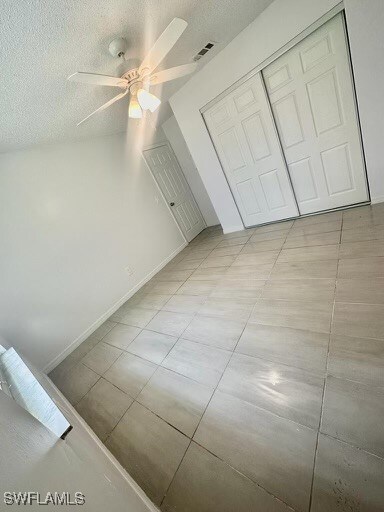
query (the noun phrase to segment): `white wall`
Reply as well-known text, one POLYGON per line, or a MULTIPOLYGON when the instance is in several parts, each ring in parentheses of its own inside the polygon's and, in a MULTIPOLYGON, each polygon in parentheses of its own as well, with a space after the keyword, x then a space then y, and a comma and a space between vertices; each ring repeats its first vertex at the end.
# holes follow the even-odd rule
POLYGON ((361 124, 372 202, 384 202, 384 170, 383 147, 384 125, 384 44, 384 0, 345 0, 347 23, 351 48, 352 61, 354 72, 361 124))
MULTIPOLYGON (((338 0, 276 0, 213 59, 187 82, 170 100, 173 111, 201 177, 225 232, 243 228, 242 222, 200 113, 200 109, 298 35, 339 3, 338 0)), ((382 53, 384 38, 382 27, 384 5, 382 0, 345 0, 354 66, 367 161, 371 193, 374 198, 384 196, 383 161, 380 150, 380 139, 384 130, 383 101, 382 93, 384 76, 382 53)))
POLYGON ((163 130, 176 155, 185 176, 207 225, 207 226, 211 226, 219 224, 219 220, 214 209, 211 201, 200 176, 193 161, 178 124, 174 116, 171 116, 162 126, 163 130))
MULTIPOLYGON (((119 512, 126 510, 132 512, 154 512, 158 510, 107 450, 79 417, 74 409, 52 389, 47 389, 64 413, 74 428, 68 435, 65 441, 58 439, 32 416, 9 397, 0 391, 0 454, 0 498, 3 503, 3 493, 7 491, 36 491, 42 494, 41 498, 44 499, 47 492, 70 492, 73 498, 75 492, 80 491, 85 495, 85 504, 79 508, 85 512, 119 512)), ((50 505, 42 507, 35 504, 27 509, 53 511, 58 509, 68 511, 80 507, 50 505)))
MULTIPOLYGON (((66 351, 73 342, 72 349, 98 326, 110 308, 115 307, 141 281, 185 244, 185 240, 163 200, 141 155, 140 143, 147 144, 152 138, 143 141, 142 131, 132 123, 127 135, 121 134, 78 143, 44 146, 0 155, 0 230, 1 236, 0 259, 0 335, 39 368, 43 368, 56 359, 57 364, 66 355, 66 351), (124 269, 128 266, 134 270, 134 275, 130 277, 124 269)), ((156 141, 166 139, 163 133, 156 141)))

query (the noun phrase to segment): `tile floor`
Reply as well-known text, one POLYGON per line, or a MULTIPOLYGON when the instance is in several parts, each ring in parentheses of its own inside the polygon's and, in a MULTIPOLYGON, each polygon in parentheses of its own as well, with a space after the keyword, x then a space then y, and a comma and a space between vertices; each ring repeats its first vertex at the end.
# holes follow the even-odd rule
POLYGON ((163 512, 276 512, 292 510, 299 512, 378 512, 384 510, 384 204, 282 222, 224 236, 218 226, 204 231, 51 373, 51 377, 109 449, 163 512))

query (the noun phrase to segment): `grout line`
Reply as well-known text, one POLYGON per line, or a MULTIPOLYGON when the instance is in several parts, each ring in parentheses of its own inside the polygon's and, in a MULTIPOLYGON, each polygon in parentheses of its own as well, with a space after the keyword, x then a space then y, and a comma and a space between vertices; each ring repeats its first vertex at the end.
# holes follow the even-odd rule
MULTIPOLYGON (((336 300, 337 284, 338 274, 338 270, 340 258, 339 257, 337 261, 336 278, 335 276, 334 294, 332 311, 329 328, 329 335, 327 351, 325 373, 323 389, 321 405, 319 422, 316 439, 315 450, 313 462, 313 468, 310 491, 309 507, 308 510, 310 512, 312 507, 315 476, 316 463, 319 445, 319 441, 324 411, 324 404, 326 389, 328 375, 329 357, 331 338, 332 327, 334 316, 336 300)), ((343 214, 342 216, 341 222, 340 237, 340 244, 341 242, 341 236, 343 224, 343 214)))

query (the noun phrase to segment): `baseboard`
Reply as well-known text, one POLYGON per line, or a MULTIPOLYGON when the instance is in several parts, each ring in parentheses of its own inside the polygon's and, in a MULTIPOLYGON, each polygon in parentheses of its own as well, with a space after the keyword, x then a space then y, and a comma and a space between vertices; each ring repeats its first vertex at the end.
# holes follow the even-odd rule
POLYGON ((136 285, 131 289, 87 329, 64 350, 43 368, 43 372, 47 374, 50 372, 59 364, 74 350, 94 332, 99 327, 122 305, 131 297, 167 264, 180 252, 189 244, 185 242, 175 250, 166 258, 152 271, 146 276, 136 285))
MULTIPOLYGON (((76 430, 76 434, 80 437, 86 435, 91 439, 95 446, 104 456, 111 465, 115 468, 122 478, 142 502, 148 511, 155 512, 160 512, 158 508, 149 498, 142 489, 122 466, 108 449, 97 436, 77 411, 47 375, 44 375, 42 384, 45 390, 74 427, 73 432, 76 430), (72 420, 75 419, 75 424, 72 420), (84 432, 79 432, 80 429, 84 432)), ((70 437, 73 433, 68 433, 70 437)))
POLYGON ((375 204, 384 202, 384 196, 377 196, 379 197, 371 198, 371 204, 375 204))

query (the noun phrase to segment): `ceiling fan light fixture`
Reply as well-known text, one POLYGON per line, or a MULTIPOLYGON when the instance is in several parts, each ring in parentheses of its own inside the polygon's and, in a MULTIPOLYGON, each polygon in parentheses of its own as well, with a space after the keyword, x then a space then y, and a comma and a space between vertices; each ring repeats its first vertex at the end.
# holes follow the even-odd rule
POLYGON ((129 104, 129 110, 128 114, 130 118, 139 119, 141 119, 143 114, 142 109, 136 97, 132 97, 129 104))
POLYGON ((137 95, 138 101, 140 105, 143 110, 149 110, 153 112, 158 108, 161 103, 161 100, 154 95, 150 93, 144 89, 140 88, 142 89, 139 89, 137 95))

